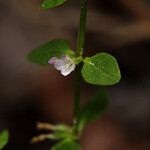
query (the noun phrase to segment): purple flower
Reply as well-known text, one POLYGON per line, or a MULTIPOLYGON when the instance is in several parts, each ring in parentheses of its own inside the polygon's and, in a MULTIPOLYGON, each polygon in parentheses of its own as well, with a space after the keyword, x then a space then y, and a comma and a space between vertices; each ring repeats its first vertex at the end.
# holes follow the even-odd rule
POLYGON ((71 58, 66 55, 62 55, 59 59, 55 57, 51 58, 48 62, 50 64, 54 66, 57 70, 61 71, 61 74, 65 76, 66 76, 71 73, 71 72, 75 70, 75 64, 73 60, 71 58))

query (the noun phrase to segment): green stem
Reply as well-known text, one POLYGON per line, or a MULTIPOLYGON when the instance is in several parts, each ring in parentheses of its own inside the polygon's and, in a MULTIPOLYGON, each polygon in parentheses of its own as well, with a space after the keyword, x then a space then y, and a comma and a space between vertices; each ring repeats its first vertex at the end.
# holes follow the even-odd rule
POLYGON ((77 45, 77 49, 76 54, 77 56, 81 56, 83 53, 84 46, 85 42, 85 38, 86 24, 87 9, 87 4, 88 6, 87 1, 89 0, 80 0, 81 5, 80 18, 80 23, 78 35, 77 45))
MULTIPOLYGON (((78 35, 77 46, 76 54, 77 58, 78 56, 82 56, 83 55, 83 51, 85 42, 85 36, 86 24, 87 8, 87 0, 80 0, 81 6, 80 19, 80 23, 78 35)), ((81 70, 82 64, 79 64, 76 68, 76 77, 75 81, 74 98, 74 113, 75 119, 77 119, 78 114, 79 116, 80 108, 80 103, 81 87, 81 70)), ((78 120, 76 120, 76 122, 77 123, 78 120)))
POLYGON ((81 87, 81 72, 80 74, 81 68, 81 64, 79 64, 76 68, 75 84, 74 93, 74 105, 73 103, 74 109, 74 116, 76 120, 78 115, 79 114, 80 108, 80 101, 81 87))

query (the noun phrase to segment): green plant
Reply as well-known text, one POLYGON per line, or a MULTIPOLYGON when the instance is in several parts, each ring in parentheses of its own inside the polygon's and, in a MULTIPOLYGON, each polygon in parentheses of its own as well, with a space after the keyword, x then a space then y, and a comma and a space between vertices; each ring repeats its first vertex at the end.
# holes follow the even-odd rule
POLYGON ((9 136, 9 134, 7 130, 3 130, 0 134, 0 150, 3 149, 8 142, 9 136))
MULTIPOLYGON (((94 85, 105 86, 109 86, 118 83, 121 77, 119 67, 115 58, 107 53, 99 53, 91 57, 83 57, 85 40, 86 22, 88 0, 80 0, 81 5, 80 22, 79 30, 78 34, 77 45, 76 51, 73 51, 70 47, 67 41, 63 39, 56 39, 46 43, 30 52, 27 57, 32 62, 46 66, 50 64, 54 66, 58 70, 60 70, 62 75, 66 76, 70 73, 75 70, 76 77, 75 81, 74 100, 74 121, 72 127, 64 124, 53 125, 49 124, 40 123, 36 126, 40 129, 46 129, 54 131, 50 134, 43 134, 39 136, 32 139, 32 143, 33 142, 41 141, 47 139, 56 140, 59 142, 51 148, 54 150, 80 150, 81 148, 78 142, 83 129, 86 125, 92 121, 97 119, 107 107, 107 95, 105 90, 101 90, 96 93, 84 106, 80 107, 80 95, 81 91, 80 89, 81 85, 80 85, 82 76, 87 83, 94 85)), ((48 9, 62 4, 68 0, 44 0, 42 4, 42 9, 48 9)))

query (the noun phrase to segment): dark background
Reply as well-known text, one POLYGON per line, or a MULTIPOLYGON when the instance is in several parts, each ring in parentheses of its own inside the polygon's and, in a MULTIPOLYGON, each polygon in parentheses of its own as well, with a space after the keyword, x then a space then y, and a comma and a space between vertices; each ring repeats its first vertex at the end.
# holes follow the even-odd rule
MULTIPOLYGON (((79 0, 71 0, 59 7, 46 11, 40 10, 40 0, 0 0, 0 130, 8 128, 10 132, 10 143, 3 149, 10 150, 46 150, 50 149, 52 143, 46 142, 35 144, 30 144, 31 137, 40 133, 35 130, 35 124, 39 121, 55 123, 63 122, 72 123, 72 110, 73 82, 74 73, 64 78, 60 73, 51 67, 43 67, 31 63, 26 60, 27 53, 34 48, 47 41, 57 38, 65 38, 69 40, 71 47, 75 49, 78 28, 79 14, 79 0)), ((107 110, 99 120, 89 125, 84 131, 81 143, 84 150, 149 150, 150 146, 150 64, 150 0, 89 0, 89 11, 87 21, 87 29, 85 55, 91 56, 101 51, 105 51, 110 53, 116 57, 120 65, 122 75, 122 79, 120 83, 114 86, 107 88, 109 92, 109 105, 107 110)), ((84 103, 98 87, 92 87, 83 81, 82 84, 82 102, 84 103)))

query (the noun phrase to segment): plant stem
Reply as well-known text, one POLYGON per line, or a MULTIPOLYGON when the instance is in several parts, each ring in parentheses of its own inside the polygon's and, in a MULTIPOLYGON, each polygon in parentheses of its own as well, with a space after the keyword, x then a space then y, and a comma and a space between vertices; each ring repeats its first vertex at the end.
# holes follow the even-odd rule
POLYGON ((88 3, 86 2, 89 0, 80 0, 81 5, 80 18, 80 23, 78 35, 77 44, 77 49, 76 54, 77 56, 81 56, 83 53, 84 46, 85 42, 85 38, 86 24, 87 9, 87 8, 88 3))
MULTIPOLYGON (((80 23, 78 35, 77 44, 76 56, 79 57, 77 56, 81 56, 83 55, 83 51, 85 42, 85 36, 86 24, 87 8, 87 0, 80 0, 81 6, 80 19, 80 23)), ((78 115, 79 115, 80 109, 80 103, 81 87, 81 70, 82 64, 79 64, 76 68, 76 76, 75 81, 74 98, 74 114, 76 120, 78 115)), ((77 123, 77 120, 76 121, 77 123)))

